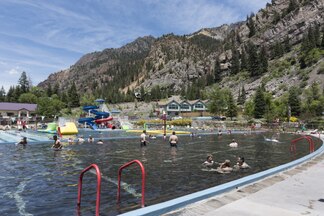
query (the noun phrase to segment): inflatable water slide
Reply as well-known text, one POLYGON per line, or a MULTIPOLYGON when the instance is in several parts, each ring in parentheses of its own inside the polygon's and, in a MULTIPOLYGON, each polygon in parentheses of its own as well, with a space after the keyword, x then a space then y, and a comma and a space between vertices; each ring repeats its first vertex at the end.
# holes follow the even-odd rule
POLYGON ((76 123, 71 122, 67 122, 63 125, 61 126, 57 126, 59 125, 55 122, 51 122, 53 123, 48 123, 47 128, 42 130, 38 130, 38 132, 48 133, 53 134, 66 135, 73 135, 78 133, 78 130, 75 124, 76 123))

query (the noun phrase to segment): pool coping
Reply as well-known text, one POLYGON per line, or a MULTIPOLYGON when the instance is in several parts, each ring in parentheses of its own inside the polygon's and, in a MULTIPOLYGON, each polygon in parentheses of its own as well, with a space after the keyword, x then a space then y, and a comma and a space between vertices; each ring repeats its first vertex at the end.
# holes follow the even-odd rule
MULTIPOLYGON (((323 143, 322 146, 314 152, 307 155, 303 157, 293 161, 270 169, 254 174, 223 184, 210 188, 190 194, 170 200, 150 206, 134 210, 126 213, 120 214, 120 216, 128 216, 139 215, 152 216, 164 214, 175 210, 188 205, 223 193, 231 190, 257 181, 286 170, 305 162, 324 152, 324 147, 323 143)), ((324 138, 320 138, 322 142, 324 138)))

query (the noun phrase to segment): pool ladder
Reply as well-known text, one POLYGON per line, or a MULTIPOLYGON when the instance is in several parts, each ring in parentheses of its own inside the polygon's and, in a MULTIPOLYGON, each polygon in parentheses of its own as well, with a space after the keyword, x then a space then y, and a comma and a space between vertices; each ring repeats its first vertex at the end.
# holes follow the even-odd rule
POLYGON ((314 142, 312 138, 309 136, 303 136, 301 137, 300 137, 291 141, 290 150, 290 152, 296 154, 296 142, 300 141, 301 140, 306 139, 308 141, 309 145, 309 149, 310 153, 314 152, 315 148, 314 142))
MULTIPOLYGON (((95 169, 96 170, 97 180, 97 185, 96 206, 96 216, 99 216, 100 210, 100 203, 101 183, 101 173, 99 167, 95 164, 91 164, 91 165, 87 167, 83 170, 82 171, 79 177, 78 188, 77 212, 77 215, 81 215, 80 210, 81 203, 82 189, 82 182, 84 173, 85 173, 91 169, 95 169)), ((141 169, 142 175, 142 192, 141 203, 141 207, 144 207, 145 205, 145 170, 143 164, 138 160, 133 160, 121 166, 118 170, 118 184, 117 199, 117 203, 121 202, 120 201, 120 190, 121 178, 122 170, 127 167, 135 163, 139 165, 141 169)))

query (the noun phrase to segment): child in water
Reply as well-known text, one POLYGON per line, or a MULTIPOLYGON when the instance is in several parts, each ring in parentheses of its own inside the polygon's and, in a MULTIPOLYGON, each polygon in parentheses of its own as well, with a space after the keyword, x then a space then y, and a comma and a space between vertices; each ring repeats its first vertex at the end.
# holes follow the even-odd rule
POLYGON ((63 148, 63 146, 57 136, 58 135, 54 135, 53 137, 54 143, 52 147, 54 149, 58 149, 59 150, 63 148))
POLYGON ((18 144, 25 145, 27 144, 27 137, 23 137, 20 142, 16 143, 18 144))

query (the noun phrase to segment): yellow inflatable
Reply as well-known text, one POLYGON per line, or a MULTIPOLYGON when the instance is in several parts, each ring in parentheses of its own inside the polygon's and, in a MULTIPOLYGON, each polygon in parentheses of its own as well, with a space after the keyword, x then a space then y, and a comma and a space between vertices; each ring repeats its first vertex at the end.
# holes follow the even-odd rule
POLYGON ((75 124, 76 123, 70 122, 68 122, 64 125, 66 126, 60 127, 58 127, 58 130, 57 130, 59 134, 64 135, 73 135, 78 133, 78 130, 75 124))

